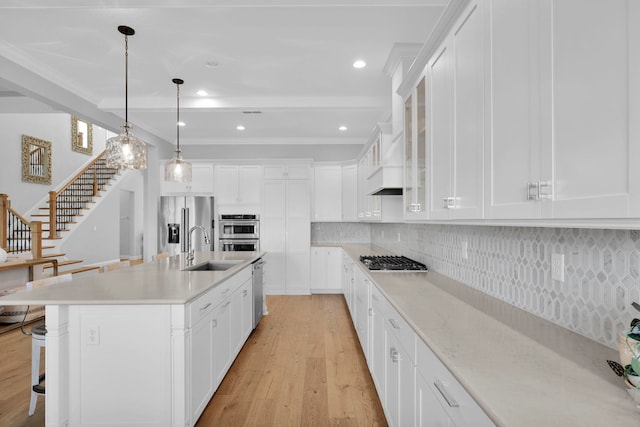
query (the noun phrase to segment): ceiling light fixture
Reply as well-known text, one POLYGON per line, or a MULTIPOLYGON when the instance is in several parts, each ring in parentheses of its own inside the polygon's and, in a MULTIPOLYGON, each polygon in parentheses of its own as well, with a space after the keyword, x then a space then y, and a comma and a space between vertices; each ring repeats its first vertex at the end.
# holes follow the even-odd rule
POLYGON ((240 131, 246 130, 244 129, 246 128, 242 125, 238 125, 237 127, 236 125, 236 129, 240 131))
POLYGON ((106 142, 106 163, 107 167, 118 169, 146 169, 146 144, 132 133, 132 126, 128 119, 128 36, 132 36, 136 33, 132 28, 125 26, 119 26, 118 31, 125 36, 125 120, 122 133, 115 137, 109 138, 106 142))
POLYGON ((360 69, 365 67, 366 66, 366 62, 362 60, 357 60, 353 63, 353 67, 357 69, 360 69))
POLYGON ((347 127, 343 125, 344 126, 339 126, 338 130, 339 129, 341 131, 346 131, 347 129, 347 127))
POLYGON ((183 160, 180 148, 179 136, 180 134, 179 130, 180 126, 180 112, 179 103, 180 85, 185 82, 181 79, 173 78, 172 82, 176 84, 177 92, 177 118, 176 123, 177 137, 176 141, 177 145, 175 152, 174 157, 165 163, 165 181, 182 182, 191 182, 192 178, 192 166, 190 162, 183 160))
POLYGON ((204 90, 199 90, 195 93, 199 96, 207 96, 208 94, 208 92, 204 90))

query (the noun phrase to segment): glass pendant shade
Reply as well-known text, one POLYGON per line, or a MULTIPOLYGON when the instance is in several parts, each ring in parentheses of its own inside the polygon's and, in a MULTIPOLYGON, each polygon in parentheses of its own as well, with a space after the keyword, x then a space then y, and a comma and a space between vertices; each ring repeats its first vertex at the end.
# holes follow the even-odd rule
POLYGON ((146 169, 147 165, 146 161, 147 157, 146 143, 132 133, 132 126, 128 119, 128 36, 132 36, 136 33, 132 28, 125 26, 119 26, 118 31, 125 36, 125 122, 122 128, 122 133, 115 137, 109 138, 106 142, 106 163, 107 167, 118 169, 146 169))
POLYGON ((114 137, 110 138, 106 141, 106 164, 108 168, 123 169, 146 169, 147 166, 146 161, 146 144, 132 133, 130 123, 125 122, 122 133, 114 137))
POLYGON ((180 149, 179 132, 180 127, 179 90, 179 86, 185 82, 181 79, 172 79, 173 83, 175 83, 177 88, 177 118, 176 123, 177 145, 174 156, 164 164, 165 174, 164 172, 165 181, 180 182, 192 182, 192 164, 182 158, 182 153, 180 149))
POLYGON ((192 178, 192 166, 190 162, 183 160, 181 151, 176 150, 173 158, 169 160, 165 163, 165 181, 182 182, 191 182, 192 178))

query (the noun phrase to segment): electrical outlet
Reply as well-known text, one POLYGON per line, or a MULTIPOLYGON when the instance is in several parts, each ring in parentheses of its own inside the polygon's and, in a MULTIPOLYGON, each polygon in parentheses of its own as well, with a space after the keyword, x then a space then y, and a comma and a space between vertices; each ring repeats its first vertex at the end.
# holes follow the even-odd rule
POLYGON ((564 272, 565 269, 564 264, 564 254, 557 254, 553 253, 552 256, 551 265, 552 275, 552 279, 558 281, 563 282, 565 281, 564 272))
POLYGON ((461 244, 462 259, 467 260, 468 258, 468 242, 466 241, 462 241, 461 244))
POLYGON ((100 343, 100 330, 99 326, 95 325, 91 325, 87 327, 87 344, 90 345, 99 345, 100 343))

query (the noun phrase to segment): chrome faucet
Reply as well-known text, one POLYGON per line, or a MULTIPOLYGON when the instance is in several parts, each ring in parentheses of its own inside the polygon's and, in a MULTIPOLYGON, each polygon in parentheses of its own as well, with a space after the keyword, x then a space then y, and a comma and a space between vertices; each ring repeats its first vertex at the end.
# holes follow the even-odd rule
POLYGON ((206 230, 203 226, 199 225, 196 225, 189 230, 189 250, 187 258, 187 264, 190 265, 193 263, 194 257, 194 251, 192 243, 192 237, 193 233, 196 229, 200 229, 203 233, 204 237, 204 241, 206 245, 210 245, 210 240, 206 230))

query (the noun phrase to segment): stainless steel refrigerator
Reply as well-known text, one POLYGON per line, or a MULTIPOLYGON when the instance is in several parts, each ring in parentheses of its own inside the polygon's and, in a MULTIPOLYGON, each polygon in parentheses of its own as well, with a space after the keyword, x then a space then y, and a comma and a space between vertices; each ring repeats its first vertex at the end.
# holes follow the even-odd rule
POLYGON ((214 251, 214 198, 197 196, 161 196, 159 215, 158 252, 167 252, 172 256, 189 250, 189 229, 197 225, 204 227, 210 239, 210 245, 205 245, 201 230, 193 232, 193 246, 196 251, 214 251))

